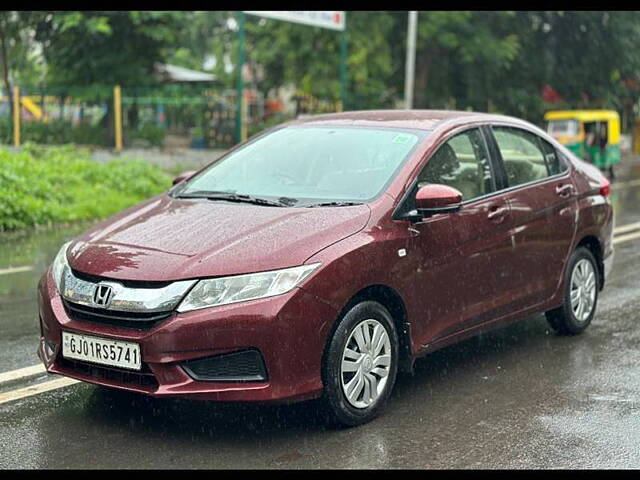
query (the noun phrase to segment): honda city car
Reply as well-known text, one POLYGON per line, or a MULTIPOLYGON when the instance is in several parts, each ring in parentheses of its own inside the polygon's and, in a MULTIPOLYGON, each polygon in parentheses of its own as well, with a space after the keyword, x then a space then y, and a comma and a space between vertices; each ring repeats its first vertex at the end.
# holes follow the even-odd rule
POLYGON ((41 333, 38 353, 48 371, 95 384, 160 397, 176 397, 229 402, 293 402, 317 398, 335 422, 353 427, 377 416, 391 394, 398 372, 411 372, 416 359, 452 343, 543 311, 558 334, 577 334, 589 327, 613 260, 613 216, 608 181, 597 168, 582 161, 537 126, 512 117, 470 112, 401 110, 347 112, 296 119, 250 138, 197 172, 181 174, 169 190, 92 227, 63 246, 37 287, 41 333))

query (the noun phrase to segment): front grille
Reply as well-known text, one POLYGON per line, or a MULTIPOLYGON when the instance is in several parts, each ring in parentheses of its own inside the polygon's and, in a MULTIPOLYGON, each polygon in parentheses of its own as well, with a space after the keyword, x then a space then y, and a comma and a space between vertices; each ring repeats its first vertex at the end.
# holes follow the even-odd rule
POLYGON ((59 357, 57 361, 62 368, 98 379, 113 381, 133 386, 140 387, 147 389, 156 389, 159 385, 155 377, 147 365, 143 363, 141 371, 137 372, 111 367, 106 367, 59 357))
POLYGON ((163 320, 171 316, 172 311, 158 312, 127 312, 104 309, 94 308, 63 300, 64 305, 67 312, 70 317, 75 320, 86 321, 120 327, 147 330, 152 328, 163 320))
POLYGON ((185 371, 194 379, 200 381, 267 381, 267 373, 262 356, 258 350, 245 350, 237 352, 188 361, 182 364, 185 371))

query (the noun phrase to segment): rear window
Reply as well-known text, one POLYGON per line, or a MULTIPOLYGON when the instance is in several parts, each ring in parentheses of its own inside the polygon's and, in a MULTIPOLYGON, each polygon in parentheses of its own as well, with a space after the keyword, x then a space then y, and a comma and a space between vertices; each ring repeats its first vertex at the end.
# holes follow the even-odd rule
POLYGON ((547 161, 543 152, 537 136, 527 131, 515 128, 505 127, 493 127, 494 136, 499 148, 507 175, 509 186, 514 186, 523 184, 546 178, 549 174, 547 167, 547 161))

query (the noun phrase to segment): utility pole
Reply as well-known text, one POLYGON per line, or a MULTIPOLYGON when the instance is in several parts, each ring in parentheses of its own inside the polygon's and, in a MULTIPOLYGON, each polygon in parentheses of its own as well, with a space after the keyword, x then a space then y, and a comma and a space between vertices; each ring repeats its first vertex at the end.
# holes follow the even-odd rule
POLYGON ((404 90, 405 106, 406 109, 413 109, 413 103, 414 82, 415 62, 416 37, 417 23, 417 11, 410 11, 408 17, 407 51, 405 70, 405 92, 404 90))

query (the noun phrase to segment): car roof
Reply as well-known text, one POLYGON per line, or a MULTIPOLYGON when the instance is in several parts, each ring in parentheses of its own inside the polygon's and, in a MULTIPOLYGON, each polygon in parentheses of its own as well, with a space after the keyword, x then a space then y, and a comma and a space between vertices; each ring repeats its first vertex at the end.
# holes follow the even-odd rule
POLYGON ((363 110, 317 115, 301 116, 289 124, 306 125, 339 125, 370 126, 427 130, 432 130, 446 123, 456 125, 479 121, 507 121, 511 123, 529 124, 517 118, 507 116, 467 111, 439 110, 363 110))

